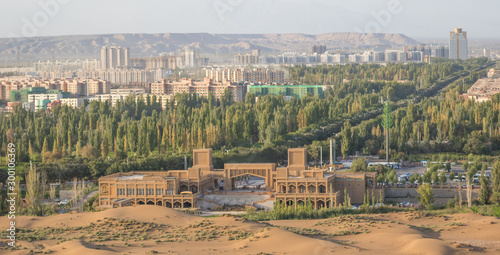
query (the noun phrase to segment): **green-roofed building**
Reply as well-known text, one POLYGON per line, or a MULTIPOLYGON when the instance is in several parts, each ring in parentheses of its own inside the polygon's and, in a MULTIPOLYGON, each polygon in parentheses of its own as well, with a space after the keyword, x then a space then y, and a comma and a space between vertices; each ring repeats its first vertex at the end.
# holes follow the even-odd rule
POLYGON ((321 99, 324 96, 323 85, 250 85, 246 88, 248 93, 253 93, 257 96, 274 95, 293 96, 296 97, 301 98, 305 96, 309 93, 313 96, 319 96, 321 99))
POLYGON ((45 89, 45 87, 30 87, 24 89, 11 91, 11 102, 28 102, 28 95, 33 94, 62 94, 64 99, 65 98, 69 98, 71 94, 68 92, 61 92, 58 90, 49 89, 49 90, 45 89))

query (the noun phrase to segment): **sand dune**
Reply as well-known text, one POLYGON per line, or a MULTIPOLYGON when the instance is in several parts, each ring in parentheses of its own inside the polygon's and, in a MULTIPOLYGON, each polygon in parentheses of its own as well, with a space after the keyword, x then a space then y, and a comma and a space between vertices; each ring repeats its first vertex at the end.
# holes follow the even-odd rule
MULTIPOLYGON (((17 218, 18 227, 23 228, 35 228, 47 226, 56 227, 73 227, 84 226, 104 220, 106 218, 112 218, 130 220, 134 220, 144 222, 153 222, 161 224, 166 224, 183 225, 190 224, 195 220, 200 218, 168 208, 150 205, 145 205, 140 207, 135 207, 119 208, 92 213, 93 212, 70 214, 63 214, 55 216, 45 217, 19 216, 17 218)), ((6 226, 10 220, 5 217, 0 217, 0 226, 6 226)))
POLYGON ((429 255, 435 255, 450 254, 450 250, 442 241, 434 239, 425 238, 416 239, 411 241, 405 245, 403 249, 401 250, 403 254, 413 254, 418 255, 416 254, 429 255))
POLYGON ((61 244, 50 247, 50 249, 54 251, 54 253, 59 254, 90 254, 101 255, 114 254, 115 252, 116 251, 108 250, 103 250, 92 248, 85 244, 84 242, 76 240, 72 240, 74 241, 69 241, 61 244))
MULTIPOLYGON (((213 218, 206 218, 185 214, 175 210, 154 206, 133 207, 112 209, 95 213, 68 214, 45 217, 19 217, 17 221, 18 227, 23 229, 19 236, 18 248, 7 254, 32 254, 31 251, 52 254, 123 254, 127 253, 140 254, 255 254, 261 253, 270 254, 413 254, 500 254, 500 219, 471 214, 459 214, 436 216, 415 212, 346 216, 317 220, 290 220, 263 222, 249 222, 240 217, 224 216, 213 218)), ((0 217, 0 225, 5 226, 9 223, 7 217, 0 217)), ((5 243, 0 243, 0 255, 6 251, 5 243)))
POLYGON ((341 245, 330 242, 307 237, 292 233, 288 231, 278 228, 270 228, 270 230, 257 234, 257 241, 250 241, 246 240, 238 245, 241 247, 245 247, 241 253, 245 253, 256 254, 260 252, 266 253, 273 253, 278 252, 284 254, 332 254, 336 251, 342 250, 341 245))

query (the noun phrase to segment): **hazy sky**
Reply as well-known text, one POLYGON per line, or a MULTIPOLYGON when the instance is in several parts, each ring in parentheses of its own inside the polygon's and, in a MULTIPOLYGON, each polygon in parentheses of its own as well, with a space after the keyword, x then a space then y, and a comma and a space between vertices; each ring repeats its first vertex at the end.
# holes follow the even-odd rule
POLYGON ((302 33, 317 34, 335 32, 369 32, 402 33, 415 38, 447 38, 451 30, 458 25, 467 31, 470 39, 477 38, 499 38, 500 11, 500 1, 496 0, 326 0, 183 0, 176 1, 166 0, 21 0, 14 1, 1 0, 2 12, 0 16, 0 37, 68 35, 79 34, 136 33, 166 33, 173 32, 186 33, 197 32, 220 33, 302 33))

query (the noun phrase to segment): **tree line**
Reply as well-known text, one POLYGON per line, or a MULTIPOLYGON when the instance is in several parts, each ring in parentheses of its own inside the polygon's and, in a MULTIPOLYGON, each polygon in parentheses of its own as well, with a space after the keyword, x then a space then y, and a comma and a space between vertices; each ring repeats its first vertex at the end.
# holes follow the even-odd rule
MULTIPOLYGON (((15 142, 18 149, 17 159, 19 163, 32 161, 42 163, 38 168, 51 170, 48 179, 96 178, 109 173, 139 169, 183 169, 184 155, 189 154, 193 148, 212 148, 216 149, 236 147, 278 147, 290 140, 290 135, 300 133, 312 126, 341 121, 379 106, 383 98, 395 100, 411 98, 417 94, 425 76, 431 82, 472 66, 469 62, 445 62, 433 64, 352 65, 315 68, 342 78, 342 82, 330 86, 325 90, 324 98, 309 96, 287 100, 281 96, 264 96, 255 101, 255 95, 249 92, 243 102, 232 102, 228 91, 219 99, 187 94, 178 94, 163 110, 155 95, 137 100, 132 96, 112 107, 109 102, 92 101, 88 106, 76 109, 65 106, 59 106, 50 111, 43 110, 36 112, 28 111, 18 108, 11 114, 0 114, 0 132, 7 135, 0 137, 1 148, 9 142, 15 142), (369 77, 383 80, 365 80, 369 77), (409 79, 402 83, 400 79, 409 79)), ((415 146, 405 143, 415 131, 419 141, 430 141, 439 134, 431 132, 433 125, 443 127, 444 121, 432 111, 429 116, 419 117, 427 112, 418 106, 410 105, 407 110, 396 113, 395 126, 391 132, 391 147, 396 144, 406 151, 415 146), (409 129, 420 123, 416 128, 409 129), (401 136, 395 135, 401 131, 401 136)), ((382 132, 377 119, 351 129, 347 123, 342 135, 348 143, 347 154, 365 147, 368 151, 378 153, 382 132)), ((450 121, 446 121, 446 133, 439 133, 443 139, 448 138, 450 121)), ((458 112, 455 121, 467 115, 458 112)), ((428 102, 430 109, 441 109, 428 102)), ((459 131, 453 134, 457 139, 461 138, 459 131)), ((1 149, 0 155, 5 156, 5 149, 1 149)), ((312 71, 302 68, 306 73, 312 71)))

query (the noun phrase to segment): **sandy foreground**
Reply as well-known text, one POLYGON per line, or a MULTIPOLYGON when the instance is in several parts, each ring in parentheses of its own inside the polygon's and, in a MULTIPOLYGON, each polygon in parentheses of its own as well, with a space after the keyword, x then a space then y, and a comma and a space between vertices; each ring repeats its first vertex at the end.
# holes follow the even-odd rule
MULTIPOLYGON (((345 216, 318 220, 290 220, 263 222, 250 222, 238 217, 230 216, 223 216, 215 218, 206 218, 189 215, 167 208, 155 206, 140 206, 112 209, 95 213, 66 214, 46 217, 34 217, 22 216, 17 219, 18 234, 17 249, 10 251, 6 248, 5 230, 0 240, 0 254, 30 254, 34 252, 49 254, 203 254, 410 254, 500 254, 500 219, 471 214, 457 214, 442 216, 434 216, 417 212, 407 212, 383 214, 345 216)), ((1 230, 8 226, 9 220, 5 217, 0 217, 1 230)))

